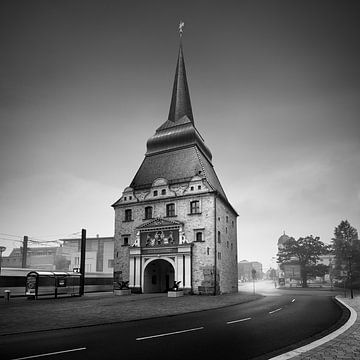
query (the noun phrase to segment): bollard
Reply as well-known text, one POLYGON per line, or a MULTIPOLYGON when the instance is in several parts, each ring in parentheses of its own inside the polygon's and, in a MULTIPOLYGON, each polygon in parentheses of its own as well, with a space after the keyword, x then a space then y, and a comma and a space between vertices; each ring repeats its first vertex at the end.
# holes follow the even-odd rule
POLYGON ((10 297, 11 291, 9 290, 4 290, 4 298, 5 302, 9 302, 10 301, 10 297))

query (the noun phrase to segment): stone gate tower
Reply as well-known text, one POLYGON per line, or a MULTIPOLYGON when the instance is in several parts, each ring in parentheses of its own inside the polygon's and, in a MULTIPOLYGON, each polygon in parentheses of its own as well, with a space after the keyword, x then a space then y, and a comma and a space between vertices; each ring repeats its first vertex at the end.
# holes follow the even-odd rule
POLYGON ((195 125, 186 75, 181 38, 168 119, 161 125, 147 142, 147 149, 145 157, 129 187, 125 188, 121 198, 112 205, 115 211, 114 279, 127 281, 134 292, 163 292, 172 287, 175 281, 181 281, 180 285, 185 291, 197 294, 213 294, 237 292, 237 214, 229 202, 212 165, 212 155, 195 125))

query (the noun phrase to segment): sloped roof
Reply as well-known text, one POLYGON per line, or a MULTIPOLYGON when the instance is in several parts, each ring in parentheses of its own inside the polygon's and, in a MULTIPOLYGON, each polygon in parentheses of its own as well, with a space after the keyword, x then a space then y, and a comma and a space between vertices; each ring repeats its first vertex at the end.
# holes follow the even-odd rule
POLYGON ((143 188, 149 188, 155 179, 161 177, 166 178, 169 182, 169 184, 189 181, 196 175, 204 176, 213 189, 219 192, 226 201, 228 200, 212 165, 202 152, 194 145, 189 147, 173 149, 173 150, 146 156, 134 178, 130 186, 136 190, 143 188))

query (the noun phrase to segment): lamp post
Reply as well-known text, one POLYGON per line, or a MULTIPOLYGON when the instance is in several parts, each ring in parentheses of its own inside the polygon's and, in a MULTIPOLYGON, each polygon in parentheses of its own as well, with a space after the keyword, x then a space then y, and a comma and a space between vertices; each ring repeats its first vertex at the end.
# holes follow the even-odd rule
POLYGON ((4 246, 0 246, 0 276, 1 274, 2 259, 2 254, 6 249, 6 247, 4 246))
POLYGON ((348 275, 350 282, 350 289, 351 299, 353 299, 353 294, 352 277, 352 256, 350 253, 348 256, 348 266, 349 268, 348 275))

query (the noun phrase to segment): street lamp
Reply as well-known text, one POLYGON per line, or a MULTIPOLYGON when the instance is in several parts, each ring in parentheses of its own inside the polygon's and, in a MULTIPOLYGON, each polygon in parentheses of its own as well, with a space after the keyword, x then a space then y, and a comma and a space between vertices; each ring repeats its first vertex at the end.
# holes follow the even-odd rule
POLYGON ((0 246, 0 274, 1 276, 1 272, 2 258, 2 254, 6 249, 6 247, 4 246, 0 246))

